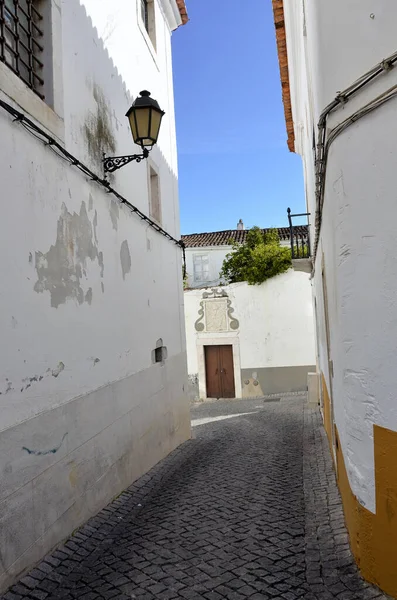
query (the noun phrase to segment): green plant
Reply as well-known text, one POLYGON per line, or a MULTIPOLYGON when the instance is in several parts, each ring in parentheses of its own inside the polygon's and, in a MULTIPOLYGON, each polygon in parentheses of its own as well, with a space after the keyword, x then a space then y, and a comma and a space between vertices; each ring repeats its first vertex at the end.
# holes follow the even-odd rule
POLYGON ((263 232, 259 227, 254 227, 248 231, 245 244, 241 244, 231 241, 233 248, 232 252, 227 255, 224 261, 220 275, 227 283, 232 283, 246 281, 251 285, 260 284, 268 279, 285 272, 291 267, 291 252, 290 248, 280 246, 279 236, 276 229, 272 229, 267 232, 263 232))

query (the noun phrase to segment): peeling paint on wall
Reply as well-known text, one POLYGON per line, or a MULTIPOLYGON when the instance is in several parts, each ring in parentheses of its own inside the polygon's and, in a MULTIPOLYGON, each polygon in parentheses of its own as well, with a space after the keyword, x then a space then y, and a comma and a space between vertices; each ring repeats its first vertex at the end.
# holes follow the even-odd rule
POLYGON ((57 378, 62 371, 64 370, 65 366, 63 362, 59 362, 58 366, 54 369, 53 368, 52 373, 51 371, 53 377, 57 378))
POLYGON ((121 245, 120 254, 121 265, 122 269, 123 279, 125 279, 125 275, 131 271, 131 266, 132 264, 130 252, 127 240, 124 240, 121 245))
POLYGON ((52 307, 57 308, 62 304, 66 303, 67 299, 74 299, 80 304, 93 298, 88 289, 86 295, 80 283, 86 267, 87 260, 97 261, 101 269, 101 275, 103 275, 103 254, 99 252, 96 244, 93 240, 93 227, 89 219, 85 203, 83 200, 79 213, 69 213, 65 204, 62 205, 61 215, 58 220, 56 241, 46 253, 36 252, 35 263, 38 279, 34 286, 36 293, 50 292, 52 307))

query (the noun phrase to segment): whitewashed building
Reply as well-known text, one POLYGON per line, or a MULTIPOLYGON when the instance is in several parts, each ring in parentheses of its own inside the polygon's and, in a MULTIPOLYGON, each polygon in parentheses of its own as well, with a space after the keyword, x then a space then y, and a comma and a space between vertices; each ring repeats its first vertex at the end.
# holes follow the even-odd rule
POLYGON ((397 599, 396 545, 397 541, 397 371, 394 364, 397 351, 397 273, 395 224, 397 216, 396 192, 397 120, 397 46, 396 37, 397 7, 395 0, 349 2, 334 0, 330 2, 273 0, 289 148, 302 156, 308 209, 314 217, 312 235, 314 242, 313 271, 314 304, 317 317, 317 365, 324 421, 336 467, 352 548, 363 575, 397 599))
POLYGON ((0 324, 0 584, 1 590, 190 435, 183 305, 182 266, 178 216, 177 165, 170 33, 188 20, 183 0, 86 0, 10 1, 0 0, 0 195, 2 203, 0 226, 1 267, 0 324), (149 89, 165 113, 159 139, 146 162, 133 162, 104 180, 103 155, 137 154, 125 114, 140 89, 149 89))
MULTIPOLYGON (((225 285, 219 274, 225 257, 232 249, 230 239, 243 244, 247 233, 239 222, 238 229, 207 233, 184 235, 182 239, 186 247, 187 285, 185 292, 185 310, 190 400, 195 400, 216 397, 247 398, 307 389, 307 375, 315 369, 314 326, 310 278, 309 274, 291 269, 259 285, 249 285, 245 282, 225 285)), ((280 243, 290 246, 290 232, 288 228, 278 228, 280 243)), ((307 240, 307 228, 303 226, 296 229, 296 235, 307 240)))

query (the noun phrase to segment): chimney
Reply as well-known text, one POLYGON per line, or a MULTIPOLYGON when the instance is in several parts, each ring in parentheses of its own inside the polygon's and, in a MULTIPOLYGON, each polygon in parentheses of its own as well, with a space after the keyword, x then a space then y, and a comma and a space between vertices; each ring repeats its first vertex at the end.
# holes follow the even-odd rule
POLYGON ((237 225, 237 230, 243 230, 245 229, 244 224, 242 220, 243 219, 239 219, 239 221, 237 225))

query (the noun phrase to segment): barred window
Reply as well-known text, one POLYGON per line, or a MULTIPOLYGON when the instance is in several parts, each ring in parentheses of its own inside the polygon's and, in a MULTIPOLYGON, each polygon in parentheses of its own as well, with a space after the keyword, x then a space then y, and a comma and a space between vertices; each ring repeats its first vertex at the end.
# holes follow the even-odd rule
POLYGON ((44 84, 43 75, 43 64, 42 60, 43 48, 42 42, 43 38, 42 22, 43 18, 38 9, 38 0, 0 0, 0 61, 4 62, 17 75, 36 93, 44 99, 43 88, 44 84))

